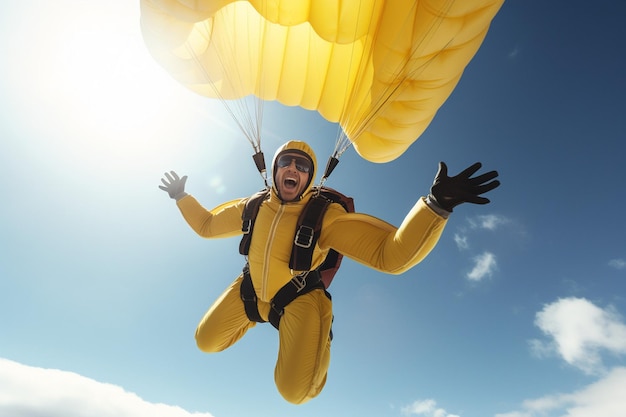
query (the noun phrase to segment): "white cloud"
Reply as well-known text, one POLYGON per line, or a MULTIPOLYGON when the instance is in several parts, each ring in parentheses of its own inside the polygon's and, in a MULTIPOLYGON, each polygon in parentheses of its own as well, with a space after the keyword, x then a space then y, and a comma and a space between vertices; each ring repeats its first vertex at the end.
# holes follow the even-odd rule
POLYGON ((622 259, 613 259, 609 261, 609 266, 613 267, 613 268, 621 270, 622 269, 626 269, 626 260, 622 259))
POLYGON ((550 340, 546 341, 531 341, 534 352, 543 355, 551 351, 558 353, 567 363, 578 368, 587 374, 596 374, 602 372, 604 368, 600 353, 605 351, 615 354, 626 354, 626 326, 617 312, 610 306, 605 309, 598 307, 586 299, 580 298, 564 298, 545 306, 542 311, 536 314, 535 323, 550 340))
POLYGON ((490 252, 484 252, 484 253, 474 258, 475 264, 472 270, 467 274, 467 278, 473 281, 480 281, 486 277, 491 276, 496 267, 497 267, 496 258, 494 254, 490 252))
POLYGON ((408 416, 417 415, 415 416, 436 417, 461 417, 453 414, 449 414, 442 408, 437 407, 436 401, 432 399, 427 399, 425 400, 418 400, 409 405, 402 408, 401 411, 402 415, 408 416))
POLYGON ((463 250, 468 249, 469 245, 467 236, 456 234, 454 236, 454 240, 458 248, 458 249, 463 250))
POLYGON ((504 216, 489 214, 491 215, 481 215, 474 218, 468 220, 472 228, 479 228, 491 230, 495 230, 499 226, 507 223, 510 221, 504 216))
POLYGON ((0 357, 0 416, 23 417, 41 416, 52 417, 78 417, 87 416, 110 417, 213 417, 208 413, 189 412, 179 407, 157 403, 150 403, 116 385, 102 383, 75 373, 54 369, 47 369, 28 366, 0 357))
POLYGON ((495 417, 542 417, 548 415, 558 415, 562 417, 623 417, 626 409, 626 368, 618 367, 609 372, 604 378, 574 393, 550 395, 536 399, 523 401, 521 410, 495 415, 495 417))
MULTIPOLYGON (((454 233, 454 240, 457 247, 461 251, 470 249, 470 236, 481 230, 485 230, 494 231, 504 224, 510 223, 512 220, 500 215, 490 214, 486 215, 475 216, 467 219, 469 226, 461 227, 458 233, 454 233)), ((474 265, 471 271, 466 274, 467 278, 472 281, 480 281, 487 277, 492 275, 497 266, 495 253, 485 251, 481 254, 473 258, 474 265)))

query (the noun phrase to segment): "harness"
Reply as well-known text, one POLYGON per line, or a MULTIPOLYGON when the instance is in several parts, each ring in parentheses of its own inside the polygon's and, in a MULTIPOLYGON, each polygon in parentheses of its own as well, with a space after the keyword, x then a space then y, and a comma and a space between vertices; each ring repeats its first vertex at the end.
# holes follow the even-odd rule
MULTIPOLYGON (((296 298, 316 289, 323 289, 328 299, 331 295, 326 291, 340 266, 343 256, 331 248, 323 262, 316 270, 310 270, 314 250, 321 233, 324 215, 330 204, 335 203, 341 204, 348 212, 354 212, 354 200, 333 189, 326 187, 315 187, 311 198, 304 207, 297 222, 289 265, 292 270, 305 271, 294 277, 278 291, 270 303, 271 307, 268 319, 277 330, 286 306, 296 298)), ((248 255, 254 225, 260 206, 269 197, 270 189, 265 189, 251 196, 246 203, 242 216, 242 226, 243 236, 238 249, 242 255, 248 255)), ((243 267, 243 279, 241 285, 240 293, 247 316, 251 321, 260 322, 266 322, 261 317, 258 310, 257 297, 253 287, 248 264, 243 267)))

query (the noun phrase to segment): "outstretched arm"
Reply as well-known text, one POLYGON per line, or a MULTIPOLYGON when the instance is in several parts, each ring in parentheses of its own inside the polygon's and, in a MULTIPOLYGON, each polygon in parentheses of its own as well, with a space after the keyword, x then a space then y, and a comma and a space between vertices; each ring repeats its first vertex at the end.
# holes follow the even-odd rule
POLYGON ((324 226, 319 242, 321 248, 331 248, 348 257, 371 268, 393 274, 399 274, 411 268, 425 258, 436 245, 445 226, 447 219, 439 215, 427 205, 425 199, 421 198, 406 216, 400 227, 396 227, 376 217, 360 213, 341 213, 337 210, 327 213, 329 223, 328 227, 324 226))
POLYGON ((158 187, 169 194, 171 198, 176 200, 177 205, 186 221, 195 232, 202 237, 211 238, 236 236, 241 234, 241 215, 243 208, 242 202, 245 200, 240 199, 225 203, 211 210, 206 209, 192 196, 186 193, 184 189, 186 184, 187 176, 179 177, 175 171, 169 171, 161 181, 164 184, 158 187))
POLYGON ((494 180, 498 174, 494 171, 471 178, 482 166, 478 162, 452 178, 447 175, 447 166, 441 162, 429 198, 421 198, 407 215, 401 225, 397 228, 377 218, 363 214, 334 211, 324 226, 320 240, 320 246, 333 248, 346 256, 375 269, 389 273, 398 274, 406 271, 424 259, 436 245, 446 224, 447 218, 455 206, 466 202, 485 205, 489 200, 481 195, 499 186, 499 181, 494 180))

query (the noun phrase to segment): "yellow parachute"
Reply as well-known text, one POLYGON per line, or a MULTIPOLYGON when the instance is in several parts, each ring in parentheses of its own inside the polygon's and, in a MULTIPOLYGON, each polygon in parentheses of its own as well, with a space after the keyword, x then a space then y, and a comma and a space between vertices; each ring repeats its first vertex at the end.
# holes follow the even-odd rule
POLYGON ((150 53, 176 80, 199 94, 228 101, 253 95, 262 100, 276 100, 283 104, 317 111, 327 120, 339 123, 348 141, 364 159, 374 162, 388 162, 398 157, 422 134, 457 84, 465 68, 479 48, 493 19, 504 0, 256 0, 244 1, 222 0, 140 0, 142 33, 150 53))

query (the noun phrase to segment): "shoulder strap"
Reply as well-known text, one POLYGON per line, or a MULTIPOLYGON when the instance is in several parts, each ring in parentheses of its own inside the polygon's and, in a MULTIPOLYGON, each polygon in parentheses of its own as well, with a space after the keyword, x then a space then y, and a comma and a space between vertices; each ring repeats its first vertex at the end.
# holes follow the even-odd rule
MULTIPOLYGON (((323 187, 310 200, 304 208, 298 220, 290 262, 290 267, 295 270, 306 271, 310 270, 311 266, 314 249, 321 232, 322 224, 325 212, 331 203, 340 203, 348 212, 354 212, 354 206, 353 199, 331 188, 323 187)), ((329 262, 324 262, 325 268, 334 269, 333 276, 338 268, 341 261, 341 255, 332 250, 329 253, 330 263, 334 264, 329 266, 329 262)), ((330 280, 325 280, 325 284, 329 285, 332 279, 332 275, 330 280)))
POLYGON ((269 189, 265 189, 258 192, 247 199, 244 210, 242 214, 242 229, 243 235, 239 247, 240 254, 244 255, 248 255, 251 239, 253 229, 260 206, 269 194, 269 189))

